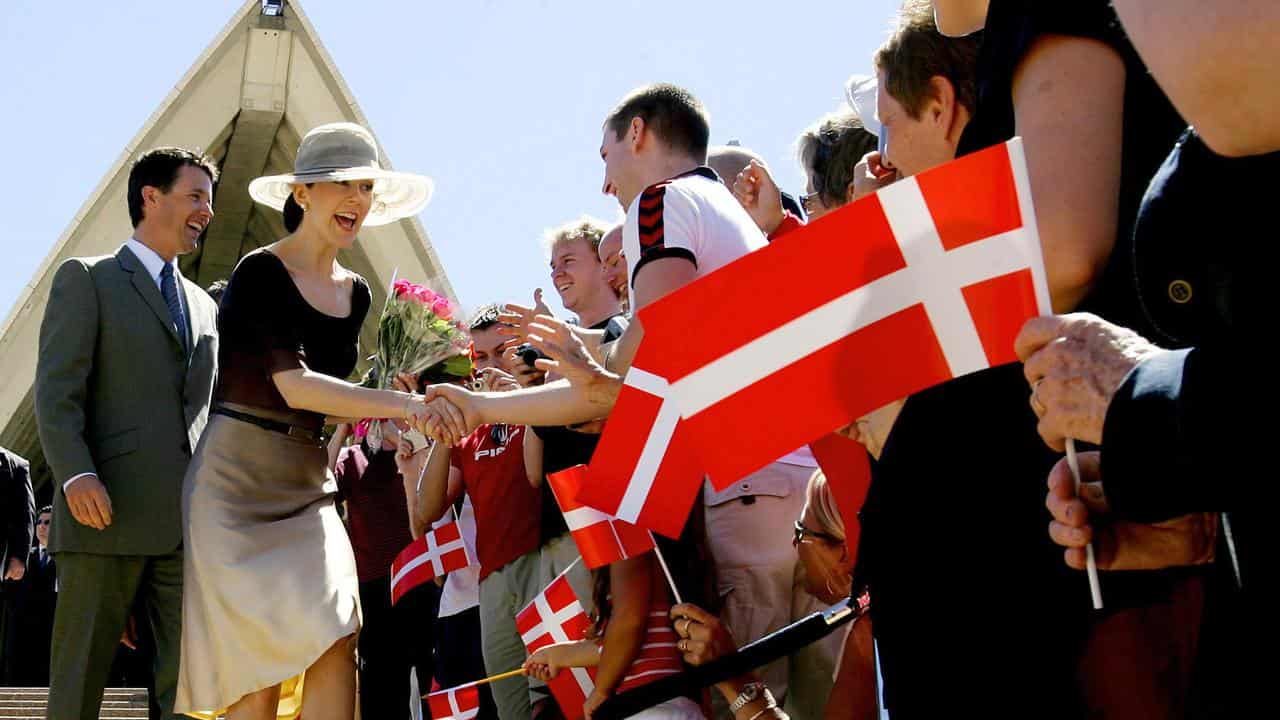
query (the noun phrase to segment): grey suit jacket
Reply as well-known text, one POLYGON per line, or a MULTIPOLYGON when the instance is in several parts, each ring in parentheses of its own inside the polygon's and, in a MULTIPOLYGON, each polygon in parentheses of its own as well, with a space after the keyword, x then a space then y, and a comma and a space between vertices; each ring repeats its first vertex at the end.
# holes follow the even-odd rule
POLYGON ((125 246, 113 256, 67 259, 56 272, 41 328, 34 397, 39 436, 56 485, 50 550, 119 555, 155 555, 173 552, 181 543, 181 486, 190 457, 206 424, 216 373, 217 350, 217 306, 201 288, 182 277, 191 336, 191 354, 185 355, 160 291, 138 258, 125 246), (102 532, 78 523, 69 513, 61 483, 84 472, 95 472, 110 494, 114 513, 112 524, 102 532))

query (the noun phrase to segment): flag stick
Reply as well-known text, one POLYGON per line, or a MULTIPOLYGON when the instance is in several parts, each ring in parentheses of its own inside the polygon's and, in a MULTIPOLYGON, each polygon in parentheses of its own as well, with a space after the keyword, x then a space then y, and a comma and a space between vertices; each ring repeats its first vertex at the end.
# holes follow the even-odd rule
POLYGON ((518 668, 513 670, 484 678, 459 687, 465 687, 475 685, 481 685, 488 684, 513 677, 524 675, 525 672, 523 668, 518 668))
POLYGON ((427 457, 423 464, 418 477, 415 488, 415 494, 421 497, 422 485, 426 471, 430 464, 436 448, 438 441, 433 441, 428 451, 427 457))
POLYGON ((1238 557, 1229 517, 1226 512, 1221 512, 1220 516, 1227 548, 1229 553, 1238 589, 1242 589, 1243 586, 1238 557))
MULTIPOLYGON (((436 692, 445 692, 451 690, 460 690, 465 688, 487 684, 518 676, 522 676, 526 673, 522 667, 516 669, 457 686, 453 688, 442 689, 436 692)), ((426 699, 430 693, 421 695, 423 699, 426 699)))
MULTIPOLYGON (((1093 544, 1091 542, 1086 545, 1086 568, 1094 609, 1103 609, 1103 604, 1093 544)), ((1073 438, 1066 438, 1067 461, 1073 478, 1075 491, 1078 497, 1080 491, 1081 481, 1077 455, 1073 438)))
POLYGON ((680 593, 674 581, 664 556, 656 540, 650 532, 650 536, 654 543, 654 551, 663 572, 671 589, 675 601, 678 605, 683 603, 680 593))

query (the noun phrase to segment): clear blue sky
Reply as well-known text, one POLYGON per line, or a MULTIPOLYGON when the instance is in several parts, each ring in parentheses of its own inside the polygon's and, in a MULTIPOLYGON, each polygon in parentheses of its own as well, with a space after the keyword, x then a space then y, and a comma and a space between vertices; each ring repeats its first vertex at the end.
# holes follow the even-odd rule
MULTIPOLYGON (((764 155, 786 190, 801 192, 803 180, 792 149, 797 134, 820 115, 843 105, 842 84, 851 73, 866 73, 898 2, 890 0, 760 2, 716 0, 470 0, 447 2, 412 0, 302 0, 302 6, 397 168, 428 174, 436 180, 436 196, 420 217, 465 307, 493 300, 525 300, 538 285, 555 298, 539 239, 543 230, 587 212, 610 221, 621 217, 616 201, 601 195, 600 127, 605 113, 629 89, 653 81, 672 81, 691 89, 710 110, 714 144, 734 139, 764 155)), ((21 291, 100 179, 152 112, 236 10, 242 0, 116 0, 112 2, 5 0, 0 5, 0 67, 4 68, 5 108, 0 113, 5 172, 0 173, 0 216, 4 221, 0 284, 0 316, 7 316, 21 291)))

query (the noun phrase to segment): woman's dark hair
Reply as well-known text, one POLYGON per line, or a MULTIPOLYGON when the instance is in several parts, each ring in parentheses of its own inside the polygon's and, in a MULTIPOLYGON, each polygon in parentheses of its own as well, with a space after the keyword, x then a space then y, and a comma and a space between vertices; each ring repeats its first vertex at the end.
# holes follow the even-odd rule
POLYGON ((847 199, 846 193, 854 178, 854 168, 864 155, 876 149, 878 140, 876 136, 867 131, 859 117, 852 112, 839 112, 825 116, 802 133, 798 141, 798 155, 805 170, 813 176, 813 191, 820 193, 825 204, 831 207, 844 205, 847 199))
MULTIPOLYGON (((295 232, 301 223, 305 212, 301 206, 297 203, 291 193, 286 199, 284 206, 282 210, 285 229, 290 233, 295 232)), ((313 184, 307 184, 308 188, 313 184)))

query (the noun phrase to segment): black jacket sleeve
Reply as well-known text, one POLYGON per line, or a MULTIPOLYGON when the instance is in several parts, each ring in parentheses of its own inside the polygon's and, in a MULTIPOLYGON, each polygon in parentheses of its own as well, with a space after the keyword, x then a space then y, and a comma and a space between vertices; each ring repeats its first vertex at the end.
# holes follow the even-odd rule
POLYGON ((1101 461, 1103 482, 1113 511, 1139 521, 1152 522, 1192 512, 1239 510, 1260 501, 1269 484, 1260 474, 1267 465, 1269 450, 1258 429, 1265 424, 1245 406, 1247 397, 1264 415, 1274 406, 1261 400, 1276 393, 1260 386, 1246 396, 1243 378, 1248 374, 1240 364, 1240 356, 1225 346, 1163 352, 1146 360, 1128 375, 1111 402, 1104 425, 1101 461))
POLYGON ((4 532, 3 559, 7 567, 8 557, 19 557, 25 562, 33 540, 35 514, 34 497, 27 461, 0 447, 0 510, 3 514, 4 532))

